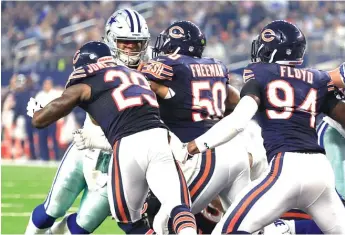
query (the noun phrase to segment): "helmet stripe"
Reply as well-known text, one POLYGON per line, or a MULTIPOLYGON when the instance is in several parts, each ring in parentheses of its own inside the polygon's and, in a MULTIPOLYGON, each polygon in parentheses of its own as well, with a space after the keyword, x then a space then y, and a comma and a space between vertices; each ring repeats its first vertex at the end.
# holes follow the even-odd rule
POLYGON ((130 10, 125 9, 126 12, 130 20, 131 28, 131 32, 134 32, 134 24, 132 16, 130 12, 128 11, 130 10))
POLYGON ((141 31, 141 27, 139 17, 137 12, 135 11, 133 11, 136 17, 138 25, 138 30, 139 34, 141 31))

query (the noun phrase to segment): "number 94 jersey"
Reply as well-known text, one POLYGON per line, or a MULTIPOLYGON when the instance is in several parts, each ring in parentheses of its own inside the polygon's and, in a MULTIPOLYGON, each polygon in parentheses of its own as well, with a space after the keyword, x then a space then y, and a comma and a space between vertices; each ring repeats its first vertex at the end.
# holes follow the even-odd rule
POLYGON ((117 140, 129 135, 145 130, 161 127, 167 128, 162 122, 159 116, 158 102, 154 93, 150 88, 147 80, 141 73, 123 66, 115 66, 103 63, 96 63, 79 68, 72 73, 67 83, 66 88, 73 85, 81 83, 88 84, 91 88, 91 99, 78 105, 92 116, 92 117, 101 127, 110 144, 114 144, 117 140))
POLYGON ((214 125, 215 121, 223 117, 225 109, 225 101, 227 94, 228 73, 224 64, 212 58, 200 58, 176 54, 177 55, 159 56, 150 61, 143 67, 142 72, 149 80, 165 86, 169 88, 168 96, 164 99, 158 97, 161 117, 164 122, 181 141, 186 142, 190 141, 201 135, 214 125))
POLYGON ((241 92, 241 97, 252 94, 260 98, 261 101, 259 111, 256 116, 262 129, 262 135, 264 139, 264 145, 266 149, 269 160, 276 154, 280 152, 319 152, 324 153, 324 150, 317 145, 317 135, 315 129, 315 116, 319 113, 329 113, 337 102, 334 93, 335 88, 327 72, 313 69, 300 69, 274 63, 252 63, 244 70, 243 77, 245 84, 241 92))

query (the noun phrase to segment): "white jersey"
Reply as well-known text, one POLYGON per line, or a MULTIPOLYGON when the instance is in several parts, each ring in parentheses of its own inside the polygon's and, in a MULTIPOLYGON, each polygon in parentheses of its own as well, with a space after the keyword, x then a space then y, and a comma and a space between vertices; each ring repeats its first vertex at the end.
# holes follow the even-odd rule
POLYGON ((331 118, 327 116, 326 115, 323 119, 323 121, 324 121, 329 124, 329 125, 335 129, 345 138, 345 129, 337 122, 331 118))

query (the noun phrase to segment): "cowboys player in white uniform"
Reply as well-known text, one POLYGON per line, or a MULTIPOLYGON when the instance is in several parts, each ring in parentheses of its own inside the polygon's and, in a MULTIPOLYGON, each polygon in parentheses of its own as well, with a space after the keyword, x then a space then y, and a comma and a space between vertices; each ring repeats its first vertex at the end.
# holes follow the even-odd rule
MULTIPOLYGON (((106 185, 108 165, 111 155, 112 148, 105 137, 100 127, 96 126, 87 114, 83 129, 77 131, 74 135, 75 142, 71 144, 65 153, 59 167, 48 195, 45 202, 35 208, 30 218, 25 234, 42 234, 46 233, 61 234, 88 234, 93 232, 106 218, 110 214, 110 210, 107 195, 107 189, 106 185), (69 214, 64 217, 62 221, 54 222, 58 218, 64 216, 75 200, 83 189, 84 192, 78 213, 69 214), (94 145, 82 139, 84 135, 92 135, 95 139, 94 145), (85 143, 90 149, 86 150, 85 143)), ((138 12, 130 9, 122 9, 113 13, 106 23, 104 41, 111 49, 115 58, 117 63, 123 65, 133 68, 137 68, 145 56, 150 37, 146 21, 138 12)), ((29 106, 27 110, 31 110, 29 106)))

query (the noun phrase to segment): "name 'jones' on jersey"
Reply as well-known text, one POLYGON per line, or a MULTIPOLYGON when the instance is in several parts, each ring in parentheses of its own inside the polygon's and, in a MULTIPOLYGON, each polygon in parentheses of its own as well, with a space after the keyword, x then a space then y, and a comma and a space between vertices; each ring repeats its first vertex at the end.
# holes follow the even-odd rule
POLYGON ((145 130, 160 127, 166 128, 159 118, 159 112, 158 105, 155 94, 151 90, 148 82, 142 74, 136 71, 123 66, 115 66, 103 63, 98 63, 81 67, 72 73, 66 87, 81 83, 89 85, 92 93, 90 100, 79 105, 81 107, 95 119, 102 129, 108 139, 109 143, 113 145, 115 141, 123 137, 145 130))
POLYGON ((178 55, 160 56, 148 62, 142 69, 143 74, 150 80, 170 88, 168 96, 164 99, 158 98, 161 117, 165 124, 184 142, 190 141, 203 134, 220 118, 222 118, 225 110, 225 101, 227 94, 228 73, 224 64, 212 58, 199 58, 176 54, 178 55))
MULTIPOLYGON (((311 69, 300 69, 277 64, 261 63, 252 63, 244 71, 244 80, 250 82, 256 81, 257 86, 260 91, 261 103, 257 117, 262 128, 262 133, 267 154, 270 158, 275 154, 282 152, 291 152, 295 151, 310 152, 323 152, 324 150, 317 145, 317 135, 315 129, 315 116, 321 112, 327 112, 327 96, 334 92, 334 86, 328 74, 322 71, 311 69)), ((242 93, 246 92, 244 87, 242 93)))

